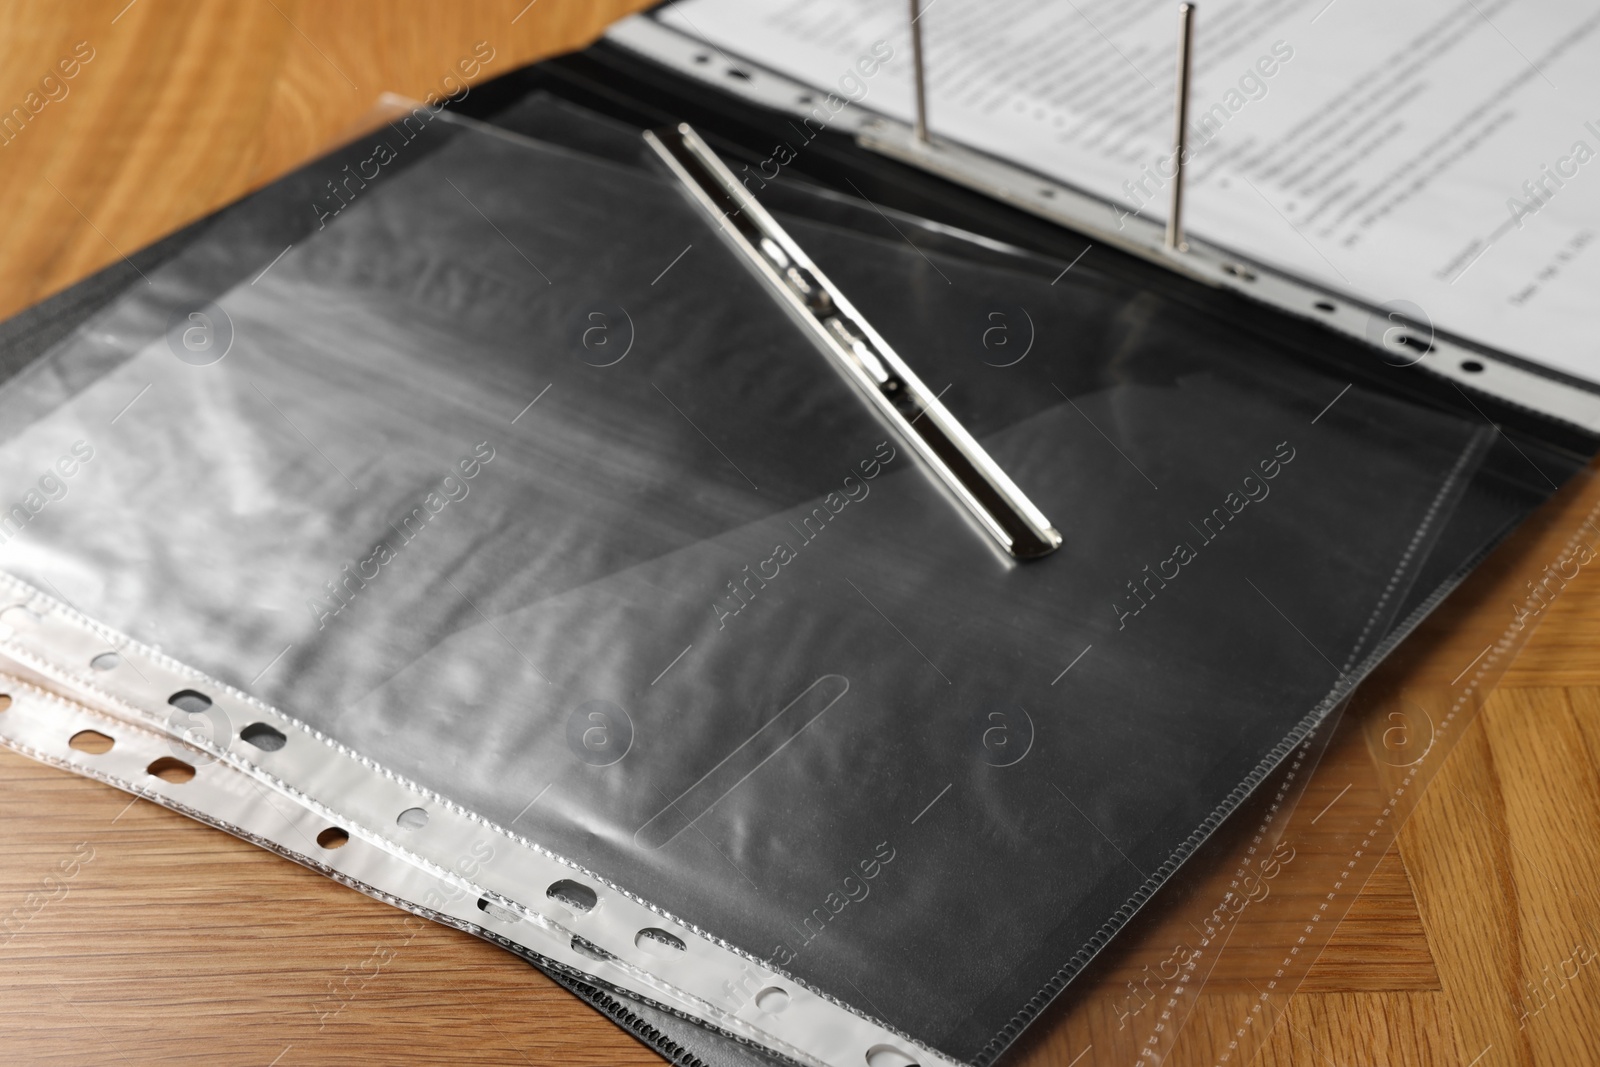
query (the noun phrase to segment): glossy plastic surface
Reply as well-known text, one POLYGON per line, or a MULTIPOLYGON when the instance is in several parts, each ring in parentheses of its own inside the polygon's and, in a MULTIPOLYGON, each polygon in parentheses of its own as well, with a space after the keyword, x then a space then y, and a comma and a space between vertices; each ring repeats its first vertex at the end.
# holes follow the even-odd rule
POLYGON ((1362 673, 1486 446, 1489 430, 1307 370, 1227 323, 1080 266, 1056 281, 800 219, 790 231, 868 316, 1064 532, 1061 551, 1021 567, 996 556, 667 181, 644 172, 472 129, 434 127, 389 154, 358 151, 342 193, 297 200, 280 188, 168 262, 1 392, 0 480, 19 494, 0 567, 79 609, 279 708, 376 761, 518 832, 802 981, 960 1059, 971 1059, 1060 976, 1073 972, 1362 673), (254 212, 281 211, 284 223, 230 236, 254 212))

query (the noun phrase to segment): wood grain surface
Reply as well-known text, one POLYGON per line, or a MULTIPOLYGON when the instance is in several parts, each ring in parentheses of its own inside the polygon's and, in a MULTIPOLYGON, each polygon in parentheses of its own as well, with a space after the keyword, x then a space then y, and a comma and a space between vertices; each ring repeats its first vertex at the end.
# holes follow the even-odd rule
MULTIPOLYGON (((1600 1064, 1600 578, 1590 564, 1541 602, 1531 639, 1501 642, 1527 584, 1568 552, 1574 530, 1600 499, 1600 482, 1585 478, 1529 523, 1386 664, 1298 769, 1279 774, 1006 1057, 1012 1067, 1135 1063, 1146 1046, 1173 1064, 1600 1064), (1249 891, 1252 900, 1201 953, 1205 982, 1159 977, 1175 943, 1193 949, 1205 939, 1195 908, 1249 891)), ((233 838, 111 789, 0 750, 0 913, 26 913, 20 932, 0 948, 0 1064, 659 1064, 659 1059, 516 958, 462 933, 432 925, 415 934, 401 913, 233 838)), ((474 81, 585 42, 643 0, 482 0, 306 3, 301 0, 10 0, 0 7, 0 113, 23 104, 64 61, 77 69, 21 127, 0 129, 0 316, 12 313, 283 173, 328 146, 387 90, 421 98, 485 41, 495 54, 474 81)))

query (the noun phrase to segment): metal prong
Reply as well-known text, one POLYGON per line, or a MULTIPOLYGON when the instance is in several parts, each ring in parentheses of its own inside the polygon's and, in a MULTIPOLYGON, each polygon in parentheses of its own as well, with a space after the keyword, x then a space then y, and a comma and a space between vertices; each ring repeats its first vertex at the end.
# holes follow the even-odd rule
POLYGON ((1168 251, 1181 252, 1187 251, 1183 228, 1183 206, 1188 149, 1188 120, 1191 73, 1191 59, 1195 5, 1187 2, 1179 6, 1180 28, 1176 84, 1174 149, 1175 173, 1172 181, 1170 207, 1165 240, 1168 251))
POLYGON ((914 131, 918 142, 927 143, 929 139, 927 121, 926 89, 922 31, 920 20, 922 13, 921 0, 910 0, 910 29, 913 66, 915 112, 914 131))

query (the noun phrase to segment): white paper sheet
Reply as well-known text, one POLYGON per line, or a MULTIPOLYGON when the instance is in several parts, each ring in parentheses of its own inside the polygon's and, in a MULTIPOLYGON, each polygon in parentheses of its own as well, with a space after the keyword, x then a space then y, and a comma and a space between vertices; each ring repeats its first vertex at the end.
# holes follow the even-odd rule
MULTIPOLYGON (((1379 305, 1402 299, 1421 308, 1438 328, 1600 382, 1600 247, 1600 7, 1570 0, 1205 0, 1197 11, 1187 223, 1191 233, 1379 305)), ((1077 185, 1148 218, 1165 219, 1178 17, 1176 0, 923 0, 930 125, 938 136, 960 141, 1077 185)), ((905 0, 686 0, 663 11, 663 22, 737 55, 901 119, 911 118, 909 41, 905 0), (857 66, 881 40, 893 58, 857 66)))

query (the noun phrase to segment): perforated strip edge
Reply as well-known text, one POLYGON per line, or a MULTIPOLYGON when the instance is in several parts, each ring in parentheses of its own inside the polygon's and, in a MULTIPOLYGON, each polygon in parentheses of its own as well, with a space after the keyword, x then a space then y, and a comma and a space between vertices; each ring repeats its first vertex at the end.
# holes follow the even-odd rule
POLYGON ((295 718, 88 617, 9 574, 0 576, 0 652, 76 701, 176 737, 168 697, 187 688, 201 692, 233 723, 270 725, 288 738, 283 748, 268 753, 241 740, 236 731, 220 741, 190 733, 180 738, 379 848, 399 856, 447 884, 499 904, 561 940, 577 939, 606 953, 601 965, 648 987, 658 981, 701 1006, 702 1015, 731 1033, 755 1031, 777 1054, 820 1067, 864 1067, 870 1056, 889 1049, 924 1067, 955 1067, 955 1060, 832 997, 537 844, 403 778, 295 718), (586 882, 596 891, 600 903, 585 913, 569 911, 543 891, 565 879, 586 882), (675 958, 659 958, 641 949, 639 934, 646 929, 666 930, 686 946, 675 958), (400 837, 391 830, 400 811, 422 806, 430 815, 427 824, 400 837), (788 996, 780 1014, 761 1010, 762 993, 776 987, 788 996), (120 663, 109 670, 95 670, 89 663, 106 651, 116 651, 120 663))
POLYGON ((767 1036, 749 1027, 731 1033, 703 1015, 699 1004, 657 981, 642 989, 630 981, 594 974, 594 961, 558 939, 529 936, 539 930, 501 909, 484 907, 494 902, 451 887, 401 858, 357 838, 328 848, 316 836, 331 828, 324 817, 281 796, 277 803, 249 776, 167 736, 69 701, 0 671, 0 692, 10 698, 10 708, 0 713, 0 744, 36 761, 96 780, 157 804, 294 861, 333 880, 397 908, 475 935, 555 973, 559 981, 580 983, 587 990, 608 990, 774 1053, 767 1036), (151 769, 158 760, 177 756, 194 769, 193 779, 179 783, 157 777, 151 769), (112 740, 111 749, 97 754, 73 747, 72 739, 88 730, 112 740))

